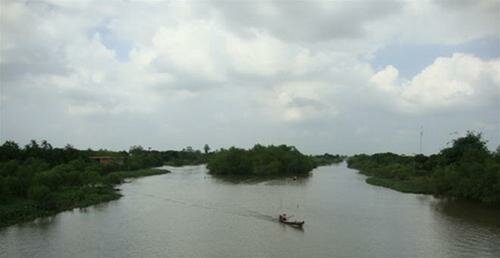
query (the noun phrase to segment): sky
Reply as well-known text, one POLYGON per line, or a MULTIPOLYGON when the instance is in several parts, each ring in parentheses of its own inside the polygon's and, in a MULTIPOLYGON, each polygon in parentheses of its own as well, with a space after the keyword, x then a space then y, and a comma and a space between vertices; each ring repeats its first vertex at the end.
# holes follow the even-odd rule
POLYGON ((470 131, 481 132, 492 151, 500 145, 500 1, 306 1, 66 1, 60 0, 20 1, 0 0, 0 141, 13 140, 24 146, 31 139, 46 139, 55 146, 70 144, 79 148, 126 150, 134 144, 161 150, 189 147, 200 149, 207 143, 214 149, 236 146, 247 148, 257 143, 294 145, 304 153, 317 154, 326 152, 343 154, 389 152, 409 154, 420 153, 420 133, 422 129, 422 153, 430 154, 450 145, 450 141, 470 131))

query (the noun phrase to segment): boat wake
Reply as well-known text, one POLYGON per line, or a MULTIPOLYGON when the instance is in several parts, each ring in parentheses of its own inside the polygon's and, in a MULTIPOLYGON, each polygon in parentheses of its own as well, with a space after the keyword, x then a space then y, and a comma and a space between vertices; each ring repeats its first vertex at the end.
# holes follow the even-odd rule
POLYGON ((214 203, 198 203, 185 201, 166 197, 161 195, 149 193, 142 193, 134 191, 129 189, 126 194, 130 193, 141 196, 146 197, 152 198, 166 202, 182 205, 183 206, 197 208, 210 210, 222 213, 245 217, 253 218, 266 221, 275 222, 279 220, 274 216, 257 211, 242 207, 229 206, 225 206, 220 204, 214 203))

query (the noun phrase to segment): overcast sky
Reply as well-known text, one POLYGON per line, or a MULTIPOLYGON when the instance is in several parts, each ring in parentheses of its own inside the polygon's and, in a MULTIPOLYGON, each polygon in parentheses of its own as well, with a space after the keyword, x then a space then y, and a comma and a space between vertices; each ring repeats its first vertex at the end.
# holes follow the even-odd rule
POLYGON ((200 148, 206 143, 215 148, 232 146, 249 147, 255 144, 291 144, 306 153, 372 153, 376 152, 419 153, 419 129, 423 127, 423 150, 426 154, 437 152, 453 139, 469 130, 482 131, 492 150, 500 144, 500 1, 187 1, 1 1, 0 62, 0 141, 13 140, 25 145, 30 139, 46 139, 57 147, 70 143, 79 148, 128 149, 132 144, 161 149, 200 148))

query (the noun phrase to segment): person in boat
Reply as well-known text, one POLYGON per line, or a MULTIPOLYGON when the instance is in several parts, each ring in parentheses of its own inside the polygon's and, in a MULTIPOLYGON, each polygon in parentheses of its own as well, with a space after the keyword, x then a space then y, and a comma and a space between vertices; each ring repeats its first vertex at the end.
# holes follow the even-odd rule
POLYGON ((281 221, 286 222, 287 221, 287 217, 286 213, 282 213, 284 214, 280 214, 279 219, 281 221))

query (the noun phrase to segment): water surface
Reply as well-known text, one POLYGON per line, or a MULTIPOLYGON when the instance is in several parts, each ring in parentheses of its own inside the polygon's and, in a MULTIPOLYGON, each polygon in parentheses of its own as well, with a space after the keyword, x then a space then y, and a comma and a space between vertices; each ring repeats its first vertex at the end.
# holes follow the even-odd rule
POLYGON ((164 256, 175 257, 500 257, 500 212, 469 203, 444 202, 425 195, 404 194, 388 189, 369 185, 364 182, 365 177, 342 165, 317 168, 308 178, 300 178, 296 181, 289 178, 269 180, 261 182, 249 181, 222 180, 208 175, 204 166, 194 166, 170 169, 173 173, 134 180, 121 186, 123 197, 119 200, 83 209, 77 209, 33 222, 0 229, 0 257, 139 257, 164 256), (276 217, 282 211, 306 221, 303 231, 277 223, 276 217))

